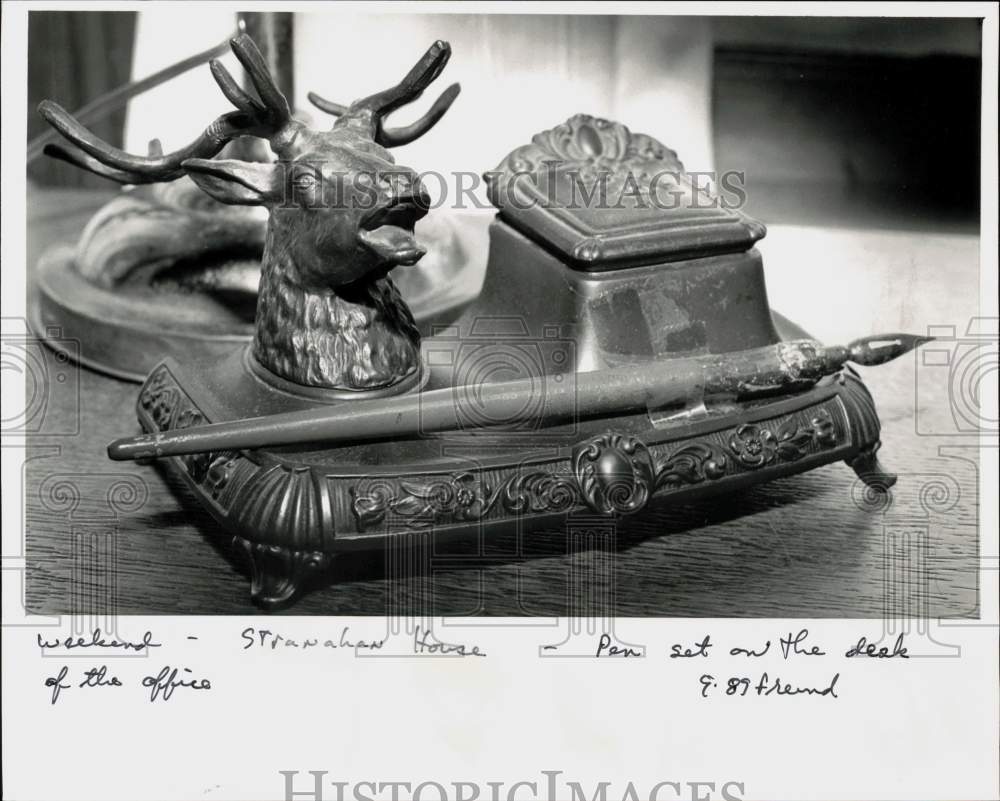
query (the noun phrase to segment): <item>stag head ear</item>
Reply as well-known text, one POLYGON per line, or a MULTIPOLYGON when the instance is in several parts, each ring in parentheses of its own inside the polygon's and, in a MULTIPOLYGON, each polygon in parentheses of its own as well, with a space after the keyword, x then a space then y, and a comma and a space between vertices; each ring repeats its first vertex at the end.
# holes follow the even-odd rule
POLYGON ((246 162, 237 160, 203 159, 186 159, 181 165, 196 184, 209 195, 223 203, 242 205, 265 205, 280 197, 281 188, 275 178, 275 165, 270 163, 246 162))

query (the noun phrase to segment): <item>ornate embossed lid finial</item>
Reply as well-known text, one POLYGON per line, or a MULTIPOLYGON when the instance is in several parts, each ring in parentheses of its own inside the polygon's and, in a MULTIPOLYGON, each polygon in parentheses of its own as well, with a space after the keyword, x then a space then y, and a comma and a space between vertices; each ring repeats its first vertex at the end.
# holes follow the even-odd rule
POLYGON ((593 271, 673 261, 749 249, 767 230, 760 224, 693 183, 675 152, 647 134, 633 133, 623 124, 579 113, 562 124, 533 136, 531 143, 513 150, 486 178, 491 202, 499 209, 501 218, 551 249, 579 269, 593 271))

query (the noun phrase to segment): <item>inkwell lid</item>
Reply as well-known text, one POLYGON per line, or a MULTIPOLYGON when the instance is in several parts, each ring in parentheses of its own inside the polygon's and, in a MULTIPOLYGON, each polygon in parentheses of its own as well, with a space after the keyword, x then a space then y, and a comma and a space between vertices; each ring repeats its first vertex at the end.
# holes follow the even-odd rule
POLYGON ((579 271, 598 271, 678 261, 747 250, 767 233, 764 225, 734 208, 735 198, 711 193, 686 172, 676 153, 649 135, 634 133, 619 123, 579 113, 552 129, 536 134, 530 143, 512 151, 494 171, 485 174, 491 202, 499 209, 499 217, 579 271))

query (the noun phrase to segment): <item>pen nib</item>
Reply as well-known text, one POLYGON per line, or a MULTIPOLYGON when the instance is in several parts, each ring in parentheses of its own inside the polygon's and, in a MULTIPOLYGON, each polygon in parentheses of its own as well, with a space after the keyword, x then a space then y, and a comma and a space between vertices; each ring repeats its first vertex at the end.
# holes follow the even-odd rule
POLYGON ((883 364, 897 358, 934 339, 934 337, 920 336, 908 334, 897 333, 865 337, 851 342, 847 347, 850 353, 849 361, 864 366, 874 366, 883 364))

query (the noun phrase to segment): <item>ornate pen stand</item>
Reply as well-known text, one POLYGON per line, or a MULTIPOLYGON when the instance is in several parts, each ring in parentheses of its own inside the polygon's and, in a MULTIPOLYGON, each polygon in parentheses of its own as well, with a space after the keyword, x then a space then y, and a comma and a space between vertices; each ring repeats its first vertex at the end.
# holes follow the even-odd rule
POLYGON ((609 121, 578 115, 513 151, 489 177, 490 197, 500 211, 491 225, 487 272, 480 296, 453 325, 420 342, 408 310, 387 276, 390 268, 406 269, 421 256, 411 231, 422 214, 413 201, 420 191, 408 171, 375 210, 358 219, 332 208, 285 240, 310 204, 268 202, 276 187, 309 195, 322 177, 310 171, 303 154, 320 152, 328 160, 368 153, 384 165, 391 143, 380 116, 416 95, 443 69, 448 47, 439 42, 397 88, 342 108, 334 130, 325 134, 291 125, 254 61, 252 43, 237 41, 233 47, 255 80, 262 103, 225 92, 246 114, 255 113, 255 136, 267 121, 281 174, 240 163, 188 156, 183 167, 205 192, 228 202, 267 204, 270 217, 254 344, 184 359, 167 358, 150 373, 138 397, 137 416, 146 432, 171 432, 219 422, 318 408, 372 408, 388 397, 410 395, 416 404, 430 390, 451 388, 463 413, 448 433, 332 446, 327 442, 199 453, 163 458, 253 562, 252 598, 265 609, 283 606, 340 551, 381 547, 388 539, 417 531, 483 536, 512 527, 552 526, 574 511, 611 516, 638 512, 655 500, 681 501, 730 491, 843 459, 868 483, 885 488, 895 480, 878 466, 879 423, 870 394, 849 368, 794 394, 707 398, 694 386, 684 408, 653 402, 643 411, 552 421, 531 412, 552 382, 573 382, 579 375, 631 365, 700 356, 712 359, 802 336, 801 331, 771 316, 757 242, 765 227, 692 187, 674 153, 655 140, 609 121), (507 420, 474 418, 475 392, 483 382, 530 377, 538 390, 524 396, 525 409, 507 420), (351 315, 360 315, 364 324, 350 328, 351 315), (349 344, 326 341, 332 331, 349 344))
MULTIPOLYGON (((707 407, 695 395, 690 409, 674 418, 666 410, 551 425, 533 420, 489 437, 477 428, 507 421, 457 420, 458 433, 407 441, 201 454, 171 458, 169 462, 254 563, 253 599, 267 608, 285 604, 310 572, 325 568, 339 550, 379 547, 387 537, 420 530, 488 536, 496 528, 558 523, 559 517, 580 509, 607 516, 638 511, 655 498, 686 499, 730 491, 844 459, 867 481, 886 488, 894 479, 878 466, 879 421, 871 398, 857 375, 849 371, 792 397, 707 407)), ((762 224, 721 208, 640 211, 573 208, 558 203, 599 158, 611 168, 609 195, 628 170, 680 170, 671 150, 618 124, 580 116, 539 136, 505 160, 490 192, 502 205, 490 231, 490 252, 485 283, 479 298, 454 325, 425 341, 423 389, 470 386, 499 366, 503 379, 536 375, 543 395, 546 381, 641 360, 736 351, 776 343, 781 339, 767 302, 760 255, 752 246, 765 233, 762 224), (556 176, 556 206, 545 202, 546 174, 506 182, 558 157, 567 169, 556 176)), ((375 403, 379 400, 312 396, 304 389, 261 382, 244 348, 220 363, 164 363, 154 370, 139 396, 138 415, 144 429, 154 431, 308 408, 318 402, 375 403)), ((790 337, 800 333, 785 322, 790 337)))

